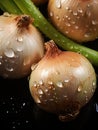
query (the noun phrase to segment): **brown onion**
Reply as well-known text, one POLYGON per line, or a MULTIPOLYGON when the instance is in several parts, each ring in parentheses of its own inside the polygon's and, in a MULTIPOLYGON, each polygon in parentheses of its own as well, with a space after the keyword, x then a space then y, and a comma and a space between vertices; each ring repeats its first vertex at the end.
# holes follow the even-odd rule
POLYGON ((44 57, 39 61, 39 63, 34 66, 32 66, 32 70, 29 81, 29 86, 30 92, 34 100, 39 107, 44 110, 58 115, 61 121, 64 120, 66 121, 74 119, 79 113, 82 107, 86 105, 89 102, 93 95, 95 91, 96 87, 96 75, 93 67, 91 63, 83 56, 82 55, 75 52, 66 51, 62 51, 58 49, 54 42, 52 40, 46 43, 45 44, 46 48, 46 52, 44 57))
POLYGON ((95 40, 97 37, 98 39, 98 0, 49 0, 48 7, 49 18, 56 28, 66 36, 67 36, 72 39, 79 42, 85 42, 95 40))
POLYGON ((32 19, 27 15, 14 15, 6 13, 4 13, 4 14, 0 16, 0 76, 7 78, 20 78, 28 75, 31 71, 31 65, 36 63, 43 57, 44 53, 44 49, 43 45, 44 41, 43 37, 39 31, 34 27, 32 23, 32 19))

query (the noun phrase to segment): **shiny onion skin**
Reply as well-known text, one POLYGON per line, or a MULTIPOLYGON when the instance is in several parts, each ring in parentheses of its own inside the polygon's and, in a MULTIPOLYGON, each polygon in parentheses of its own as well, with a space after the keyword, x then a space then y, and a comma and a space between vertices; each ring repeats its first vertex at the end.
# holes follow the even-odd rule
POLYGON ((38 64, 34 66, 32 66, 32 71, 29 80, 29 87, 31 95, 38 106, 42 109, 48 112, 50 112, 58 115, 59 119, 62 121, 69 121, 76 118, 80 111, 82 107, 86 105, 89 102, 93 95, 95 91, 96 87, 96 76, 95 71, 92 65, 85 57, 80 54, 76 53, 77 52, 63 51, 59 50, 53 41, 52 40, 46 43, 45 44, 46 52, 44 57, 40 60, 38 64))
POLYGON ((4 14, 0 16, 0 76, 4 77, 5 78, 21 78, 26 76, 30 74, 31 70, 31 65, 36 63, 43 57, 44 53, 44 45, 43 47, 44 40, 40 32, 33 26, 32 22, 33 22, 29 15, 14 15, 6 13, 4 13, 4 14))
POLYGON ((35 5, 41 5, 46 3, 47 2, 49 1, 47 0, 31 0, 33 1, 35 5))
POLYGON ((85 42, 92 41, 98 38, 98 0, 49 0, 48 5, 48 12, 50 21, 54 24, 55 27, 66 36, 67 36, 73 40, 74 40, 80 43, 85 42))

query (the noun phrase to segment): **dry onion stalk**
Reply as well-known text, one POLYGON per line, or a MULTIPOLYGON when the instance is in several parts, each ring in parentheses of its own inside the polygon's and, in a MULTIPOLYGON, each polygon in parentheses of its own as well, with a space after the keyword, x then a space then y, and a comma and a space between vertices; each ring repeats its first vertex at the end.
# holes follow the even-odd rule
POLYGON ((32 19, 27 15, 14 15, 6 13, 4 13, 4 14, 0 16, 0 76, 2 76, 6 78, 20 78, 28 75, 31 71, 31 65, 36 63, 43 57, 44 53, 44 49, 43 44, 44 40, 41 34, 32 24, 32 19))
POLYGON ((32 71, 30 76, 29 85, 30 92, 33 98, 39 107, 44 110, 58 115, 60 120, 63 121, 69 121, 77 117, 82 107, 86 105, 89 102, 93 95, 95 91, 96 87, 96 75, 94 69, 92 65, 85 57, 80 54, 73 52, 67 51, 63 51, 59 50, 53 41, 50 41, 45 44, 46 46, 46 53, 36 66, 32 66, 32 71))
POLYGON ((49 16, 51 21, 57 29, 65 35, 74 40, 80 42, 85 42, 95 40, 98 36, 98 0, 49 0, 48 9, 49 16))

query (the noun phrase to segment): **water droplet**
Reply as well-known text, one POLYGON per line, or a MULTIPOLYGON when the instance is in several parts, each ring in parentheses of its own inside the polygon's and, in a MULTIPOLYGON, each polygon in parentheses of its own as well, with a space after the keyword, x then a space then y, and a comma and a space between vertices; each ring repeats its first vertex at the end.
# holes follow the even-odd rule
POLYGON ((48 85, 53 85, 53 82, 52 81, 48 81, 48 85))
POLYGON ((67 6, 64 8, 67 10, 69 10, 69 7, 67 6))
POLYGON ((12 15, 7 12, 5 12, 4 11, 3 16, 8 17, 10 17, 12 15))
POLYGON ((87 94, 87 91, 85 89, 84 93, 87 94))
POLYGON ((38 89, 38 93, 42 95, 43 93, 42 89, 38 89))
POLYGON ((70 9, 68 10, 70 14, 71 13, 74 12, 70 9))
POLYGON ((64 94, 64 98, 67 98, 69 96, 65 95, 64 94))
POLYGON ((61 0, 56 0, 55 3, 55 4, 57 8, 61 8, 61 0))
POLYGON ((92 25, 94 25, 98 24, 98 22, 97 22, 94 20, 92 20, 92 25))
POLYGON ((46 87, 45 92, 48 92, 48 89, 46 87))
POLYGON ((57 82, 56 85, 61 88, 63 87, 63 86, 62 82, 57 82))
POLYGON ((15 129, 17 127, 13 126, 12 129, 15 129))
POLYGON ((77 12, 73 12, 73 15, 76 16, 77 16, 77 12))
POLYGON ((55 89, 57 88, 53 87, 53 91, 55 91, 55 89))
POLYGON ((86 104, 88 102, 88 98, 87 95, 85 101, 86 99, 86 104))
POLYGON ((71 21, 72 24, 76 24, 76 22, 75 21, 71 21))
POLYGON ((59 20, 61 18, 58 16, 56 16, 56 19, 59 20))
POLYGON ((70 49, 73 49, 73 46, 70 46, 70 49))
POLYGON ((12 68, 9 67, 11 66, 7 67, 6 66, 6 70, 10 72, 13 72, 14 69, 12 68))
POLYGON ((44 84, 42 79, 41 81, 40 79, 39 84, 42 85, 44 84))
POLYGON ((53 16, 53 12, 50 12, 50 16, 52 17, 53 16))
POLYGON ((41 101, 37 95, 35 98, 35 99, 37 103, 41 103, 41 101))
POLYGON ((96 112, 98 112, 98 104, 96 102, 95 106, 96 108, 96 112))
POLYGON ((88 4, 87 6, 89 9, 90 5, 90 4, 88 4))
POLYGON ((51 98, 48 100, 53 101, 55 100, 51 98))
POLYGON ((20 52, 24 50, 24 48, 23 44, 17 44, 16 49, 19 53, 20 52))
POLYGON ((70 27, 72 25, 70 23, 66 23, 65 22, 66 26, 70 27))
POLYGON ((29 65, 30 65, 31 60, 27 57, 26 59, 25 57, 23 64, 24 66, 29 65))
POLYGON ((91 11, 88 11, 87 9, 86 14, 86 15, 90 17, 91 15, 91 11))
POLYGON ((68 32, 70 31, 65 31, 66 34, 70 33, 68 32))
POLYGON ((68 83, 69 81, 69 79, 65 79, 64 82, 64 83, 68 83))
POLYGON ((90 35, 90 33, 87 33, 83 36, 86 38, 88 38, 90 35))
POLYGON ((6 49, 4 53, 6 57, 7 56, 9 58, 13 58, 15 55, 13 50, 11 49, 6 49))
POLYGON ((79 8, 78 11, 79 13, 83 13, 83 10, 79 8))
POLYGON ((96 81, 93 81, 93 85, 95 88, 96 84, 96 81))
POLYGON ((35 87, 37 87, 37 82, 35 80, 33 83, 34 88, 35 87))
POLYGON ((78 88, 78 92, 81 92, 82 88, 82 86, 79 86, 78 88))
POLYGON ((25 106, 27 104, 25 102, 21 105, 25 106))
POLYGON ((9 112, 7 109, 6 113, 8 114, 9 112))
POLYGON ((19 42, 23 42, 23 38, 21 37, 17 37, 16 41, 17 40, 19 42))
POLYGON ((28 119, 27 121, 26 119, 26 123, 29 123, 28 119))
POLYGON ((75 26, 75 29, 79 29, 79 26, 75 26))
POLYGON ((14 97, 10 97, 10 100, 14 99, 12 98, 14 97))
POLYGON ((88 57, 88 54, 85 54, 85 57, 88 57))

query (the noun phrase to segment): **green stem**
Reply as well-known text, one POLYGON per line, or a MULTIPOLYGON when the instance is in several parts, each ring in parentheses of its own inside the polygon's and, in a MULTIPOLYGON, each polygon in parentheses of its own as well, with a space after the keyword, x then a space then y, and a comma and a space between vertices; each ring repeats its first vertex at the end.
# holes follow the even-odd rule
MULTIPOLYGON (((65 50, 78 52, 82 54, 89 59, 92 64, 96 66, 98 66, 98 52, 92 49, 79 44, 74 42, 74 41, 71 40, 64 36, 54 28, 52 24, 50 23, 49 22, 43 15, 40 11, 33 3, 31 0, 13 0, 13 2, 9 0, 5 0, 4 0, 1 3, 5 3, 3 2, 5 1, 6 1, 6 3, 5 7, 7 4, 8 3, 12 4, 14 1, 15 3, 22 12, 23 14, 27 14, 34 18, 34 25, 41 30, 43 34, 44 34, 49 38, 55 41, 56 44, 61 48, 65 50)), ((6 8, 8 12, 9 8, 9 7, 7 6, 6 8)), ((12 8, 11 13, 13 13, 13 9, 12 8)), ((17 8, 14 9, 17 10, 17 8)))
POLYGON ((14 2, 13 0, 0 0, 0 5, 1 9, 5 12, 6 11, 10 13, 17 14, 21 14, 22 12, 21 11, 14 2), (2 7, 1 8, 1 6, 2 6, 2 7))

